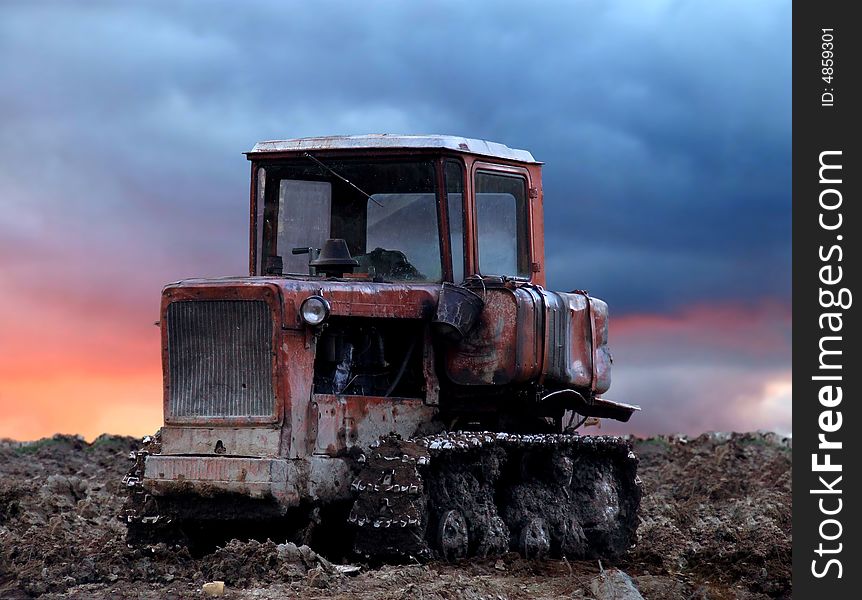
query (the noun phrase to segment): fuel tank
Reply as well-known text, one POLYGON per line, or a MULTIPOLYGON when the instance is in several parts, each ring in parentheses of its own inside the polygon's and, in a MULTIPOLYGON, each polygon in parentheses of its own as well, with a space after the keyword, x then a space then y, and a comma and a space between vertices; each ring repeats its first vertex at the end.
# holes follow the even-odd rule
POLYGON ((610 386, 611 356, 607 346, 608 322, 607 303, 582 292, 561 293, 548 291, 536 286, 500 287, 475 290, 483 298, 485 305, 475 326, 460 344, 448 346, 445 358, 446 375, 454 384, 467 386, 502 385, 536 382, 551 388, 575 388, 599 394, 606 392, 610 386))

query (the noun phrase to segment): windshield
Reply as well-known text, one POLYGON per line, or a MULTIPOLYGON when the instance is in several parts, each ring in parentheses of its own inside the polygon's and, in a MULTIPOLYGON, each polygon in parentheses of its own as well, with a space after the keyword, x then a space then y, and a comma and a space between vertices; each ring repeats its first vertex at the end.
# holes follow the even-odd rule
POLYGON ((395 162, 391 161, 320 159, 314 155, 268 166, 258 184, 260 197, 257 205, 263 209, 259 217, 258 272, 263 272, 274 257, 280 257, 283 273, 308 274, 310 259, 328 238, 344 238, 352 257, 360 264, 353 271, 388 281, 441 281, 442 274, 436 203, 435 171, 434 162, 395 162))

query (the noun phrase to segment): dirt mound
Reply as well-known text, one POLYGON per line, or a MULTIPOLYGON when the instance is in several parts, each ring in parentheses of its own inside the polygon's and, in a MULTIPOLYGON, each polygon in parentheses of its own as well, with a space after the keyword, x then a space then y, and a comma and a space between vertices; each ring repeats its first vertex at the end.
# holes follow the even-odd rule
POLYGON ((208 579, 230 581, 234 586, 245 587, 276 582, 287 582, 305 578, 310 571, 315 570, 322 582, 340 574, 329 561, 318 555, 308 546, 291 543, 277 544, 269 540, 263 543, 253 540, 245 542, 232 540, 227 545, 204 557, 201 561, 201 570, 208 579))
MULTIPOLYGON (((368 569, 357 577, 348 577, 308 547, 273 542, 235 541, 197 559, 182 548, 163 544, 147 549, 131 549, 124 543, 125 526, 116 519, 125 498, 121 479, 130 466, 128 454, 139 447, 139 439, 105 435, 90 444, 75 436, 57 436, 31 443, 0 441, 0 598, 33 596, 94 598, 129 597, 201 597, 201 584, 213 580, 226 581, 229 597, 275 598, 290 594, 319 599, 337 594, 375 598, 526 597, 590 597, 591 583, 600 570, 597 562, 558 561, 526 561, 515 555, 453 564, 438 563, 368 569)), ((788 442, 770 434, 708 434, 697 438, 661 437, 635 441, 644 488, 638 544, 618 565, 629 574, 646 598, 712 597, 749 599, 790 597, 790 522, 791 450, 788 442)))
POLYGON ((670 574, 681 580, 691 579, 718 585, 741 587, 750 593, 789 598, 791 590, 791 441, 771 434, 723 434, 710 433, 690 440, 684 437, 658 437, 640 441, 636 445, 645 492, 642 504, 638 544, 628 559, 633 571, 670 574))

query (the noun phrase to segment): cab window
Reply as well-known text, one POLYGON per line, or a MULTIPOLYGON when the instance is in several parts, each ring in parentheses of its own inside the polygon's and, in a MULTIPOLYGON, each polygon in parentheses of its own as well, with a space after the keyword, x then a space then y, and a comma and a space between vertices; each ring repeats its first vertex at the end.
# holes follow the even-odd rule
POLYGON ((344 239, 351 255, 359 264, 354 272, 385 281, 441 282, 443 277, 437 212, 436 165, 430 160, 342 159, 322 159, 309 155, 303 158, 268 164, 265 177, 264 210, 258 225, 263 269, 269 264, 282 265, 281 273, 309 274, 309 250, 318 251, 329 238, 344 239))
POLYGON ((453 160, 447 160, 445 166, 445 178, 447 198, 447 208, 449 224, 449 232, 452 263, 453 282, 460 283, 464 278, 463 202, 463 170, 460 163, 453 160))
POLYGON ((475 186, 478 238, 479 272, 484 275, 501 275, 529 277, 530 254, 526 181, 522 176, 484 171, 479 171, 476 175, 475 186))

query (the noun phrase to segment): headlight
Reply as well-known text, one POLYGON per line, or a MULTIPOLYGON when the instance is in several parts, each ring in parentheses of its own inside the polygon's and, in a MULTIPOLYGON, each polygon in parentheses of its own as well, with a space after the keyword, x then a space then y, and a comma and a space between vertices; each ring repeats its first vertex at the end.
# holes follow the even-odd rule
POLYGON ((330 313, 330 305, 329 301, 322 297, 317 295, 313 295, 305 299, 300 306, 300 313, 301 317, 308 325, 315 326, 322 324, 328 317, 330 313))

